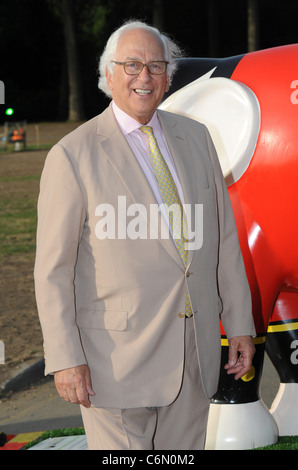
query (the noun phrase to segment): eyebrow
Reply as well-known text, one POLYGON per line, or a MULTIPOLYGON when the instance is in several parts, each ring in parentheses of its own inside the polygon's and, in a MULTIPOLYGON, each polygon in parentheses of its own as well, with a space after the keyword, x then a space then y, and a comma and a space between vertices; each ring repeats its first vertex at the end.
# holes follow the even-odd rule
MULTIPOLYGON (((126 57, 125 61, 126 60, 131 61, 137 61, 142 62, 142 59, 135 57, 126 57)), ((148 62, 159 62, 161 61, 162 62, 166 60, 164 59, 153 59, 148 62)))
POLYGON ((141 61, 141 59, 136 57, 126 57, 125 61, 126 60, 130 61, 134 60, 137 61, 141 61))

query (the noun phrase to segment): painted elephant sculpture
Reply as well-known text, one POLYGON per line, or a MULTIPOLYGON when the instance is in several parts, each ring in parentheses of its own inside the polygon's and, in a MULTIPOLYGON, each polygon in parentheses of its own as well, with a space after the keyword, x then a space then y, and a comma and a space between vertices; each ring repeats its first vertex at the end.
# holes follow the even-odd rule
MULTIPOLYGON (((298 205, 298 43, 221 59, 187 58, 181 60, 170 90, 160 108, 186 115, 204 123, 210 131, 218 153, 234 212, 239 235, 239 239, 252 295, 253 311, 257 334, 255 340, 256 352, 251 371, 238 381, 226 374, 222 366, 218 390, 212 400, 207 433, 206 449, 242 449, 258 447, 276 442, 278 435, 298 434, 298 205), (280 377, 280 389, 269 411, 263 402, 259 390, 265 351, 266 350, 280 377)), ((222 327, 222 365, 227 361, 228 342, 222 327)))

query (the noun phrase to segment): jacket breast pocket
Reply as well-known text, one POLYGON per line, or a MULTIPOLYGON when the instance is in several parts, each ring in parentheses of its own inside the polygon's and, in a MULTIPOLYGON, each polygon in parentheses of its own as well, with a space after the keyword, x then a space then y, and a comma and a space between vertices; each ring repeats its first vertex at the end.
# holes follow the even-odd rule
POLYGON ((128 312, 120 310, 106 310, 86 309, 88 310, 81 311, 76 321, 79 328, 90 329, 99 329, 119 331, 124 331, 127 327, 128 312))

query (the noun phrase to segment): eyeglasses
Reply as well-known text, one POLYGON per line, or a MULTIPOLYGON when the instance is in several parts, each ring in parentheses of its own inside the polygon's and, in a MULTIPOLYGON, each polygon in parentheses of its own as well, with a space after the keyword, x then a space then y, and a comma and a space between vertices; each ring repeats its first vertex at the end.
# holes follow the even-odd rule
POLYGON ((167 66, 168 62, 166 61, 152 61, 145 64, 139 61, 129 61, 125 62, 111 61, 114 63, 118 65, 122 65, 124 68, 125 73, 129 75, 139 75, 142 71, 145 66, 146 66, 150 74, 155 75, 160 75, 165 73, 167 66))

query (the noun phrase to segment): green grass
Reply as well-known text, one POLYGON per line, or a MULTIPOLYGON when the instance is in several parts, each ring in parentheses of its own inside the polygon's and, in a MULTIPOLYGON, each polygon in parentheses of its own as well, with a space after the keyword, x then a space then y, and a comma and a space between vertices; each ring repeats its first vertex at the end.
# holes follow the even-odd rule
MULTIPOLYGON (((84 428, 66 428, 64 429, 54 430, 45 432, 39 437, 35 440, 29 443, 24 446, 24 450, 28 449, 28 448, 32 447, 38 443, 49 438, 58 437, 80 435, 86 434, 84 428)), ((298 450, 298 436, 280 436, 276 444, 258 448, 253 450, 298 450)))
POLYGON ((54 430, 48 431, 44 433, 35 440, 27 444, 23 447, 23 450, 26 450, 32 447, 42 441, 50 438, 59 437, 71 436, 78 435, 82 435, 86 434, 84 428, 66 428, 64 429, 54 430))
POLYGON ((26 176, 14 176, 10 177, 6 176, 0 178, 0 243, 0 257, 18 253, 31 253, 35 251, 35 239, 37 219, 36 208, 37 198, 36 191, 32 191, 32 187, 38 186, 39 176, 30 175, 26 176))
MULTIPOLYGON (((48 150, 54 145, 49 143, 45 143, 45 144, 36 145, 32 144, 18 150, 17 153, 40 150, 48 150)), ((2 155, 16 151, 15 150, 15 144, 8 144, 5 146, 0 146, 0 155, 2 155)))
POLYGON ((256 450, 298 450, 298 436, 280 436, 277 443, 275 444, 264 447, 257 448, 256 450))

